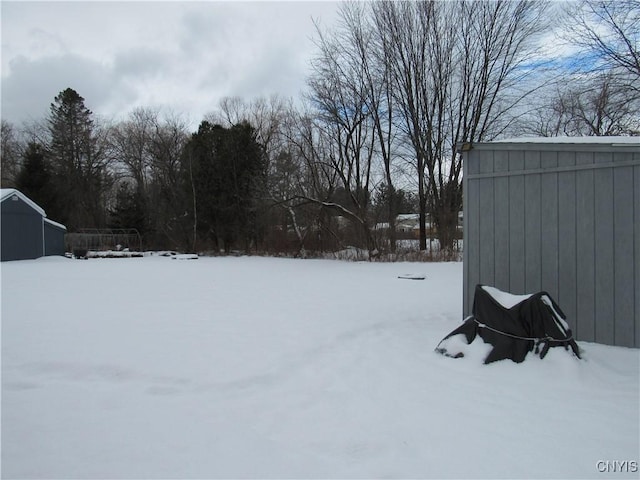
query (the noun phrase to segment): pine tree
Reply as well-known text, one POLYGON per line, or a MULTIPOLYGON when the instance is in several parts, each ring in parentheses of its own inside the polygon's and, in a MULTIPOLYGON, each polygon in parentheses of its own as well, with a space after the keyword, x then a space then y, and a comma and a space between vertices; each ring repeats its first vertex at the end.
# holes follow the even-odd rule
POLYGON ((84 104, 84 98, 70 87, 58 94, 50 107, 49 126, 51 140, 49 152, 53 167, 53 178, 57 195, 60 201, 62 219, 71 231, 79 227, 101 227, 105 221, 105 193, 109 178, 105 155, 99 144, 91 112, 84 104))
POLYGON ((204 121, 190 140, 185 151, 185 161, 190 179, 187 184, 194 197, 194 223, 197 219, 198 236, 201 240, 210 242, 217 248, 228 250, 232 248, 247 248, 257 243, 259 233, 258 210, 260 189, 265 177, 264 151, 255 138, 255 131, 249 124, 245 123, 226 128, 204 121))
POLYGON ((143 237, 147 231, 146 208, 143 191, 139 188, 133 187, 126 183, 122 183, 118 189, 116 196, 116 202, 114 207, 109 210, 109 227, 120 229, 136 229, 143 237))
POLYGON ((17 175, 15 180, 16 188, 44 209, 49 217, 57 220, 59 212, 51 182, 51 172, 45 156, 45 149, 40 145, 32 142, 28 144, 24 154, 22 166, 17 175))

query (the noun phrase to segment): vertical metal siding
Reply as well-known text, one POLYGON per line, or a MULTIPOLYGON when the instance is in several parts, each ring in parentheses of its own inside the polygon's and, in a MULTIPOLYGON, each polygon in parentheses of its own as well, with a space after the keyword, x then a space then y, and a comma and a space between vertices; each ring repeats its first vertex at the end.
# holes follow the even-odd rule
POLYGON ((65 255, 65 237, 66 231, 63 229, 46 221, 44 223, 45 251, 44 256, 61 255, 65 255))
POLYGON ((595 284, 595 317, 597 321, 595 327, 595 336, 601 343, 614 344, 614 286, 613 282, 614 274, 614 226, 612 213, 614 209, 613 180, 613 169, 600 169, 594 171, 594 224, 598 226, 594 232, 594 248, 597 253, 594 266, 595 284))
POLYGON ((640 288, 640 167, 636 166, 634 169, 634 186, 633 190, 634 220, 634 226, 635 230, 634 235, 634 259, 635 263, 634 267, 635 275, 634 284, 636 288, 634 290, 635 304, 634 308, 635 312, 635 345, 636 347, 640 346, 640 292, 638 291, 640 288))
MULTIPOLYGON (((576 284, 577 278, 576 269, 577 265, 576 248, 577 239, 576 232, 576 180, 574 172, 559 172, 558 177, 558 289, 557 301, 569 319, 577 319, 577 307, 576 284)), ((573 326, 574 333, 579 339, 581 334, 581 327, 579 323, 574 321, 573 326)))
POLYGON ((34 259, 43 255, 43 224, 42 215, 20 199, 14 200, 10 198, 1 202, 1 253, 0 257, 2 261, 28 259, 34 259))
MULTIPOLYGON (((559 267, 558 244, 559 239, 558 218, 558 182, 557 175, 553 173, 543 173, 541 176, 541 197, 540 201, 541 205, 540 213, 541 217, 540 245, 541 251, 541 262, 540 291, 544 285, 544 290, 548 292, 553 298, 558 298, 559 289, 557 272, 559 267)), ((553 165, 548 168, 553 168, 557 167, 557 155, 554 155, 553 165)))
MULTIPOLYGON (((509 185, 509 218, 499 218, 496 222, 508 222, 509 240, 509 290, 519 292, 523 292, 525 288, 525 218, 524 177, 520 175, 516 176, 512 175, 508 177, 509 185)), ((511 156, 516 169, 521 170, 525 166, 521 162, 521 156, 522 152, 516 151, 511 156)), ((481 243, 486 240, 481 238, 481 243)))
MULTIPOLYGON (((595 196, 594 189, 594 170, 586 170, 576 172, 576 216, 577 220, 576 225, 576 277, 578 281, 576 288, 577 303, 576 308, 576 318, 580 318, 581 339, 587 341, 595 341, 595 237, 594 233, 596 229, 595 220, 594 200, 595 196)), ((581 161, 580 155, 577 160, 581 161)))
POLYGON ((475 284, 489 284, 517 294, 546 290, 557 299, 578 339, 624 346, 640 347, 640 207, 640 149, 631 145, 581 144, 479 144, 465 154, 464 201, 464 315, 471 313, 475 284))
MULTIPOLYGON (((509 267, 510 253, 509 223, 505 222, 499 221, 495 223, 495 250, 496 254, 495 261, 495 286, 503 290, 508 289, 510 284, 510 269, 509 267)), ((495 195, 494 216, 499 219, 509 217, 509 177, 500 177, 494 179, 493 187, 495 195)))
MULTIPOLYGON (((635 290, 628 290, 628 285, 633 285, 634 281, 633 240, 634 229, 633 224, 633 167, 622 167, 614 169, 614 280, 614 304, 615 308, 614 315, 614 343, 618 345, 631 346, 634 339, 634 324, 630 321, 633 317, 635 290)), ((620 158, 618 154, 614 154, 614 162, 616 157, 620 158)))
MULTIPOLYGON (((541 180, 540 175, 529 175, 524 177, 525 184, 524 195, 525 208, 523 220, 525 227, 525 253, 524 286, 525 291, 538 291, 541 283, 541 204, 540 200, 541 196, 541 180)), ((539 169, 541 164, 539 151, 525 151, 525 169, 539 169)))

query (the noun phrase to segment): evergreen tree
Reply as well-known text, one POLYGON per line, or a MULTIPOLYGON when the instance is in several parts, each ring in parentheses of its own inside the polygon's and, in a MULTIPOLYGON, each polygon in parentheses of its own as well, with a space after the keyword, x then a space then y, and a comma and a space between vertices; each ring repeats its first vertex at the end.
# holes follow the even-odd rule
POLYGON ((147 231, 146 206, 144 192, 139 188, 133 187, 125 182, 120 185, 116 194, 115 206, 109 210, 109 227, 120 229, 136 229, 143 238, 147 231))
POLYGON ((202 243, 212 245, 216 248, 224 248, 222 234, 226 220, 222 215, 220 205, 224 203, 222 192, 222 181, 223 175, 220 169, 219 157, 224 139, 224 129, 220 126, 203 121, 199 127, 198 132, 193 135, 186 149, 186 167, 189 177, 189 193, 193 201, 194 236, 198 235, 202 243))
POLYGON ((50 139, 49 152, 53 167, 53 178, 60 204, 61 221, 66 222, 70 231, 79 227, 102 227, 105 219, 105 195, 108 184, 109 176, 105 155, 99 143, 91 112, 84 104, 84 98, 70 87, 58 94, 50 107, 49 125, 50 139))
POLYGON ((264 150, 256 140, 254 129, 246 122, 227 129, 204 121, 200 126, 197 133, 193 134, 185 151, 185 162, 190 179, 187 183, 193 197, 193 219, 199 239, 219 249, 243 248, 247 249, 257 244, 260 233, 258 208, 260 203, 259 196, 265 176, 264 150))
POLYGON ((32 142, 26 148, 23 158, 22 166, 17 174, 15 182, 16 188, 26 195, 45 210, 48 216, 57 221, 59 210, 55 197, 55 193, 52 188, 51 179, 52 175, 46 159, 44 148, 40 145, 32 142))
POLYGON ((236 240, 243 243, 242 247, 248 250, 251 245, 257 247, 261 234, 260 210, 261 198, 264 188, 266 163, 263 149, 256 139, 256 132, 252 126, 245 122, 231 127, 228 132, 228 140, 226 144, 226 158, 227 176, 231 181, 228 186, 230 200, 230 212, 236 222, 232 223, 236 240))

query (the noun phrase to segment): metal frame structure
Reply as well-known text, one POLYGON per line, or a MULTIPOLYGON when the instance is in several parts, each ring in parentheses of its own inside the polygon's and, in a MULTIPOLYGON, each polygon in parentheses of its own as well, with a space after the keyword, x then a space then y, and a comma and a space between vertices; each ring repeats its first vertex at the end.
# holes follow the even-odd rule
POLYGON ((137 229, 106 229, 84 228, 76 232, 66 234, 66 240, 67 250, 73 252, 80 250, 89 251, 100 251, 129 249, 133 251, 142 251, 142 238, 137 229))

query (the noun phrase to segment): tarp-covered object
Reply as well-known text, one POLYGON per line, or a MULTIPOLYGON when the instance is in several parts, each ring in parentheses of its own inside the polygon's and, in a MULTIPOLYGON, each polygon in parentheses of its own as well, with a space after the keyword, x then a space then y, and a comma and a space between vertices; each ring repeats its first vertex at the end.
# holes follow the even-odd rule
POLYGON ((468 317, 461 326, 450 333, 436 347, 437 352, 453 357, 461 357, 465 354, 460 347, 459 336, 464 335, 467 344, 471 344, 478 336, 493 347, 484 360, 485 364, 504 359, 510 359, 519 363, 523 361, 528 353, 534 350, 544 359, 550 347, 563 346, 567 351, 570 347, 576 356, 580 358, 578 346, 573 339, 571 331, 566 321, 565 315, 548 293, 544 292, 527 295, 512 295, 489 286, 477 285, 475 290, 472 316, 468 317))

